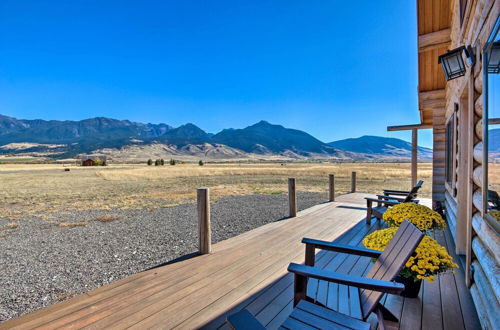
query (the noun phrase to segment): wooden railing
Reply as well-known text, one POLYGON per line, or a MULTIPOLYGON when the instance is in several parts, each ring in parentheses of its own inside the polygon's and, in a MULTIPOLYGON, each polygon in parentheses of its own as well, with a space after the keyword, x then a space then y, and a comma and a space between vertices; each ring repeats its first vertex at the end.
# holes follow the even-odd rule
MULTIPOLYGON (((211 253, 211 225, 210 202, 209 188, 199 188, 197 191, 197 207, 199 231, 199 254, 207 254, 211 253)), ((289 217, 292 218, 297 216, 297 203, 296 180, 295 178, 288 178, 288 193, 289 217)), ((335 202, 335 174, 328 174, 329 181, 328 190, 328 202, 335 202)), ((356 192, 356 172, 351 172, 351 191, 352 193, 356 192)))

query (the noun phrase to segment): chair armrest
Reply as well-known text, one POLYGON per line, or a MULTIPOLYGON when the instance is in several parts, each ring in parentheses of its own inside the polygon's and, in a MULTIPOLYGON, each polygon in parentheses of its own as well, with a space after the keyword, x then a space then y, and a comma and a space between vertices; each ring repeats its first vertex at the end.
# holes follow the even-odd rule
POLYGON ((385 194, 403 195, 407 195, 411 192, 409 191, 397 190, 384 189, 383 192, 385 194))
POLYGON ((384 195, 387 196, 406 196, 410 193, 406 193, 392 192, 385 192, 384 190, 384 195))
POLYGON ((315 248, 325 250, 338 252, 357 255, 369 257, 373 258, 377 258, 383 253, 380 251, 374 250, 361 247, 358 247, 335 243, 313 239, 307 238, 303 238, 301 242, 307 245, 311 245, 315 248))
POLYGON ((403 197, 390 196, 384 195, 378 195, 376 196, 380 199, 388 200, 392 200, 401 201, 401 202, 405 200, 407 198, 403 197))
POLYGON ((266 329, 248 310, 244 309, 228 317, 227 320, 228 325, 233 329, 240 330, 264 330, 266 329))
POLYGON ((366 200, 372 202, 382 203, 388 205, 395 205, 400 204, 400 202, 394 201, 395 202, 384 200, 385 199, 380 199, 368 197, 365 197, 366 200))
POLYGON ((393 294, 399 294, 404 290, 405 286, 400 283, 362 277, 338 273, 314 267, 292 263, 288 266, 288 271, 300 276, 307 278, 312 278, 356 287, 371 290, 393 294))

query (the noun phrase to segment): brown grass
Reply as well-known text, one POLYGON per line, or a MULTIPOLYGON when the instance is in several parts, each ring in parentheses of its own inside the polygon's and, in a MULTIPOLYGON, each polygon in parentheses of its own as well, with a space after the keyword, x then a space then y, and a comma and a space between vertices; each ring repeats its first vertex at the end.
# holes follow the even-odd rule
POLYGON ((496 191, 500 191, 500 163, 489 163, 488 166, 488 189, 491 189, 496 191))
POLYGON ((10 229, 14 229, 18 228, 19 224, 15 223, 9 223, 4 226, 0 226, 0 231, 8 230, 10 229))
POLYGON ((119 217, 113 214, 106 214, 97 217, 93 219, 93 221, 106 222, 112 222, 120 219, 119 217))
MULTIPOLYGON (((214 200, 222 196, 260 193, 265 194, 287 193, 287 177, 297 177, 297 191, 326 192, 328 184, 328 174, 332 173, 336 175, 336 190, 338 194, 348 192, 350 185, 350 173, 356 170, 358 181, 357 186, 359 191, 372 192, 380 192, 382 188, 395 189, 410 189, 410 163, 306 163, 276 164, 220 163, 201 166, 194 164, 181 164, 174 166, 152 167, 145 165, 113 165, 106 167, 84 167, 72 166, 70 172, 63 172, 63 165, 51 164, 28 164, 0 165, 0 183, 3 188, 0 192, 0 213, 4 218, 17 219, 30 215, 34 215, 50 219, 52 212, 76 209, 95 209, 104 210, 127 209, 151 209, 171 206, 186 202, 194 201, 196 188, 204 186, 211 188, 211 195, 214 200)), ((430 197, 431 187, 432 164, 427 163, 419 164, 419 178, 425 181, 422 191, 422 197, 430 197)))
POLYGON ((68 222, 52 223, 60 227, 66 227, 70 228, 84 226, 88 225, 88 222, 82 221, 80 222, 68 222))

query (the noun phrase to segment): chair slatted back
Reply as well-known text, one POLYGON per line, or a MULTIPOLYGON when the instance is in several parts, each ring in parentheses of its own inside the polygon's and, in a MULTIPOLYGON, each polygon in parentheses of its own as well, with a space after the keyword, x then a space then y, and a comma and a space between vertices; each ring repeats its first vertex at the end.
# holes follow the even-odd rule
MULTIPOLYGON (((376 261, 367 275, 368 278, 379 279, 389 281, 393 281, 397 276, 424 236, 421 231, 408 221, 406 219, 401 225, 392 239, 389 243, 384 251, 376 261)), ((378 304, 384 293, 365 289, 360 291, 361 302, 363 317, 365 320, 378 304)))
POLYGON ((417 197, 417 194, 419 190, 423 184, 423 181, 421 180, 419 180, 417 184, 412 188, 406 197, 404 201, 405 202, 410 202, 417 197))

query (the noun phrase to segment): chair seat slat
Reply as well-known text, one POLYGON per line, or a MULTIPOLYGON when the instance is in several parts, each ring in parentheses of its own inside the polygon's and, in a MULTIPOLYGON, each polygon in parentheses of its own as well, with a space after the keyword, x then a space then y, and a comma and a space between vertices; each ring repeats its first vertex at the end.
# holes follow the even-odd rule
POLYGON ((343 325, 349 328, 356 329, 369 329, 369 324, 360 320, 322 307, 306 301, 301 301, 296 307, 309 313, 326 319, 332 322, 343 325))
MULTIPOLYGON (((397 231, 393 238, 367 275, 370 278, 392 281, 399 273, 422 239, 423 235, 416 227, 406 220, 405 220, 397 231)), ((374 310, 384 293, 370 290, 360 290, 361 302, 361 306, 364 319, 374 310)))

